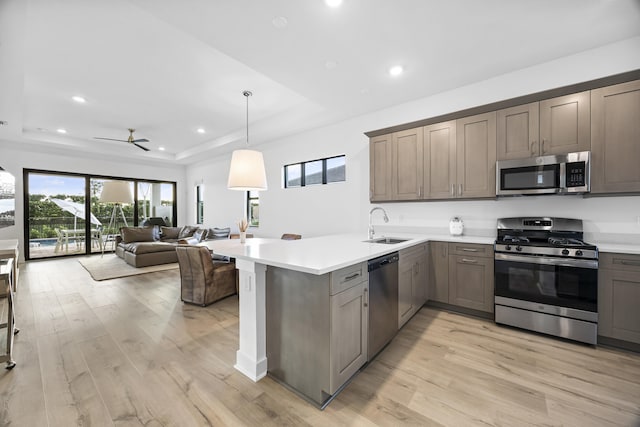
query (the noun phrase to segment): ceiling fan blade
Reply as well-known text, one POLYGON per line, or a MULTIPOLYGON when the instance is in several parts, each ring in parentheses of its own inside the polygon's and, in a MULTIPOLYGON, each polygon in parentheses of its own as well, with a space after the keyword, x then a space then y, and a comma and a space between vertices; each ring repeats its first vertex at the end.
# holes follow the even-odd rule
POLYGON ((149 149, 145 147, 134 142, 132 142, 132 144, 140 148, 145 151, 150 151, 149 149))
POLYGON ((142 139, 136 139, 132 141, 133 143, 142 142, 149 142, 149 140, 144 138, 140 138, 142 139))
POLYGON ((115 139, 111 138, 95 137, 93 138, 96 139, 107 140, 123 142, 128 142, 127 140, 115 139))

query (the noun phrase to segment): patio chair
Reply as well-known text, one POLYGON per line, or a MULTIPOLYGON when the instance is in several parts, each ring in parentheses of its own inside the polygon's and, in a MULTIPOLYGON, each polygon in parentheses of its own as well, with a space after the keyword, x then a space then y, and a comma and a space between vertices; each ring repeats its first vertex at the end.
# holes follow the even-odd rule
POLYGON ((62 250, 63 244, 64 243, 63 236, 60 230, 61 229, 56 228, 55 230, 57 238, 56 244, 55 246, 54 253, 57 253, 62 250))

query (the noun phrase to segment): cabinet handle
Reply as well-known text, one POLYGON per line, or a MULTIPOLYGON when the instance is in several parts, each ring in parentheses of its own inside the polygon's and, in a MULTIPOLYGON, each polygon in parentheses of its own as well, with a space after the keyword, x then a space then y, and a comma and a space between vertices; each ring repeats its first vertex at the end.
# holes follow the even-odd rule
POLYGON ((542 140, 541 151, 543 155, 546 152, 545 147, 546 138, 542 140))
POLYGON ((463 190, 463 185, 461 184, 459 184, 459 191, 458 195, 461 196, 462 196, 463 190))
POLYGON ((531 155, 535 155, 536 154, 535 151, 534 146, 535 148, 536 140, 533 140, 531 143, 531 155))
POLYGON ((619 263, 623 265, 634 266, 640 266, 640 262, 635 261, 621 260, 620 259, 619 263))
POLYGON ((478 262, 477 260, 468 259, 464 258, 463 257, 461 261, 464 263, 474 263, 474 264, 478 262))
POLYGON ((368 289, 366 288, 365 287, 364 292, 363 305, 364 307, 368 307, 368 289))
POLYGON ((469 252, 478 252, 478 249, 470 248, 462 248, 462 251, 469 252))
POLYGON ((356 273, 349 275, 344 278, 344 282, 346 282, 354 279, 360 276, 360 273, 356 273))
POLYGON ((455 184, 451 184, 451 196, 454 197, 455 197, 455 184))

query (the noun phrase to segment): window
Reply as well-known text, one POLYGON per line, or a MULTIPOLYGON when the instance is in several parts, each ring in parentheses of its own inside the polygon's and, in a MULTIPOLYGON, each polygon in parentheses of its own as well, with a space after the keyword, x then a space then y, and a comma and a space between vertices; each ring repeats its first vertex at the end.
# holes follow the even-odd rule
POLYGON ((247 199, 246 212, 248 220, 249 225, 252 227, 259 227, 259 191, 246 191, 247 199))
POLYGON ((345 155, 327 158, 286 165, 284 167, 284 180, 285 188, 299 187, 336 182, 346 181, 346 166, 345 155))
POLYGON ((204 202, 203 197, 204 187, 202 184, 196 186, 196 223, 199 224, 203 224, 203 216, 204 202))

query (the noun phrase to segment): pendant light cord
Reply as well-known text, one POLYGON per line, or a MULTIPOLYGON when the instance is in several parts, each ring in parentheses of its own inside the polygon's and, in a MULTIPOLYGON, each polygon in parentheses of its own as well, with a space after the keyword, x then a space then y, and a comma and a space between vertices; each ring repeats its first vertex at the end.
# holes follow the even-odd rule
POLYGON ((252 92, 247 90, 243 92, 243 94, 246 98, 246 140, 247 148, 249 145, 249 97, 252 96, 252 92))

